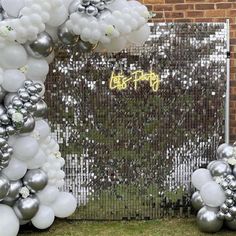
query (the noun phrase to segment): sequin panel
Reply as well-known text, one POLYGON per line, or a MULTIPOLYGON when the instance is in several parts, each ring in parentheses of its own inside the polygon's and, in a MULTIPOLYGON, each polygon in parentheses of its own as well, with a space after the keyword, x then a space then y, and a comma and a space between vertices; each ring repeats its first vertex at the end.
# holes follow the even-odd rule
POLYGON ((46 98, 50 107, 48 116, 55 138, 60 142, 62 153, 66 160, 65 170, 66 174, 66 182, 65 189, 71 191, 77 198, 79 207, 72 219, 107 219, 111 220, 132 219, 150 219, 168 216, 187 216, 191 214, 190 201, 190 174, 197 168, 204 165, 215 158, 215 150, 219 143, 223 141, 225 93, 226 89, 226 52, 227 36, 226 23, 201 23, 197 24, 152 24, 152 33, 149 40, 143 46, 135 47, 117 54, 81 54, 76 47, 70 49, 59 47, 57 58, 52 66, 48 80, 46 98), (134 79, 123 89, 110 89, 110 79, 112 73, 128 78, 137 70, 147 74, 152 72, 159 76, 159 89, 155 92, 150 85, 150 81, 139 81, 135 90, 134 79))

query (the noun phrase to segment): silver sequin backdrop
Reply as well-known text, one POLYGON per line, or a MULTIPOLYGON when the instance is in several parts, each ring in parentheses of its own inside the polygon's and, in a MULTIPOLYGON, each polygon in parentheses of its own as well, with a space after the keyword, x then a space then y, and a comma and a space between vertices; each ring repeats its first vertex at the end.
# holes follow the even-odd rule
MULTIPOLYGON (((57 57, 51 68, 47 84, 47 92, 46 96, 49 106, 48 118, 52 126, 53 134, 60 144, 63 156, 66 160, 65 170, 66 174, 66 182, 65 189, 72 192, 77 198, 79 207, 72 219, 107 219, 111 220, 130 219, 150 219, 168 216, 188 216, 191 212, 189 200, 191 190, 190 181, 190 174, 197 168, 204 165, 215 158, 215 151, 218 144, 224 140, 224 114, 226 83, 227 24, 223 23, 201 23, 197 24, 153 24, 151 38, 143 46, 135 47, 114 55, 102 55, 97 53, 81 54, 77 48, 58 48, 57 57), (111 89, 110 82, 112 73, 131 79, 131 73, 138 70, 147 75, 153 73, 160 77, 159 89, 155 92, 150 86, 150 77, 146 76, 147 81, 138 81, 136 90, 132 79, 126 86, 126 90, 111 89)), ((122 77, 115 77, 115 85, 122 77)))

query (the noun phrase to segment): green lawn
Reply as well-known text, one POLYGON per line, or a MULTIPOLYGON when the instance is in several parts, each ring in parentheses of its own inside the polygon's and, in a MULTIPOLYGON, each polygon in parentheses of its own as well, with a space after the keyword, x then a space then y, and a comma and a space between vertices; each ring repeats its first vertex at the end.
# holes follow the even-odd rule
MULTIPOLYGON (((40 232, 38 231, 33 231, 28 228, 23 229, 20 234, 20 236, 28 236, 32 235, 37 236, 41 235, 42 236, 197 236, 210 235, 199 232, 198 228, 197 228, 195 219, 164 219, 166 220, 144 221, 133 221, 123 222, 116 221, 108 222, 100 221, 102 222, 74 221, 61 221, 57 220, 53 226, 51 227, 49 231, 40 232)), ((227 236, 236 235, 234 232, 223 230, 215 235, 227 236)))

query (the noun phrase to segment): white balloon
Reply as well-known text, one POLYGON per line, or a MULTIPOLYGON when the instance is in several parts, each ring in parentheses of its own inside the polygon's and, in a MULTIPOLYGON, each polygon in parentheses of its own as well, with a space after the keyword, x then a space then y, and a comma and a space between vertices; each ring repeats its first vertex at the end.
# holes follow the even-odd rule
POLYGON ((127 38, 129 42, 139 45, 143 45, 147 40, 150 35, 151 31, 150 32, 150 27, 146 24, 138 30, 130 33, 127 38))
POLYGON ((127 41, 124 37, 120 37, 112 39, 110 43, 106 44, 103 44, 103 45, 107 50, 109 52, 119 52, 125 48, 127 41))
POLYGON ((64 7, 66 6, 63 6, 55 10, 54 8, 50 13, 50 20, 46 23, 49 25, 54 27, 62 25, 66 20, 68 17, 68 12, 66 8, 64 7))
POLYGON ((19 226, 19 221, 12 208, 6 205, 0 204, 0 236, 16 236, 18 233, 20 225, 19 226))
POLYGON ((43 190, 37 193, 37 195, 41 203, 45 205, 49 205, 50 206, 55 201, 59 194, 59 192, 58 188, 57 188, 53 186, 47 185, 43 190))
POLYGON ((205 204, 210 207, 218 207, 222 205, 226 199, 225 193, 224 192, 220 186, 214 181, 209 181, 201 187, 200 194, 205 204))
POLYGON ((2 86, 6 91, 11 92, 17 92, 19 88, 23 87, 23 84, 25 80, 25 76, 21 71, 14 69, 10 69, 12 70, 6 70, 3 75, 3 81, 2 86))
POLYGON ((206 169, 202 168, 201 168, 197 170, 192 174, 192 178, 191 180, 193 185, 196 189, 200 190, 202 186, 206 183, 210 181, 212 181, 212 177, 210 171, 206 169))
POLYGON ((49 66, 46 60, 43 59, 39 59, 29 58, 27 65, 27 70, 26 74, 27 78, 34 80, 39 80, 44 81, 49 71, 49 66))
POLYGON ((45 140, 50 134, 51 132, 50 128, 48 124, 45 120, 38 120, 37 122, 36 120, 35 128, 35 132, 36 130, 39 134, 39 137, 41 141, 45 140))
POLYGON ((53 204, 51 206, 54 211, 56 217, 63 218, 69 217, 69 216, 73 214, 76 209, 77 205, 76 199, 75 198, 72 194, 64 192, 60 192, 57 198, 53 204))
POLYGON ((39 145, 37 141, 32 137, 28 136, 29 137, 25 136, 27 137, 18 137, 13 145, 14 152, 14 156, 18 159, 23 161, 27 161, 31 160, 35 156, 39 149, 39 145))
POLYGON ((27 167, 26 163, 23 162, 19 160, 12 157, 9 163, 8 167, 7 167, 2 171, 10 180, 15 181, 20 179, 24 176, 27 171, 27 167))
POLYGON ((17 43, 8 43, 2 50, 1 48, 0 64, 3 68, 10 69, 17 69, 23 67, 27 62, 27 54, 23 46, 17 43))
POLYGON ((3 8, 9 16, 18 17, 20 11, 24 6, 24 0, 1 0, 1 3, 3 8))
POLYGON ((46 155, 42 149, 39 149, 35 156, 31 160, 27 161, 27 165, 28 169, 36 169, 42 167, 43 165, 46 161, 46 155))
POLYGON ((50 227, 53 223, 55 218, 54 212, 50 207, 42 205, 41 204, 37 213, 33 219, 32 218, 32 223, 36 228, 41 229, 46 229, 50 227))

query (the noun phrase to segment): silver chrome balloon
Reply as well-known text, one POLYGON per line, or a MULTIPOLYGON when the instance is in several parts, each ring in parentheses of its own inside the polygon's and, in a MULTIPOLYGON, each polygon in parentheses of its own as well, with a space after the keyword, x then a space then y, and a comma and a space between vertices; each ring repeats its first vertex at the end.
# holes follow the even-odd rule
POLYGON ((229 187, 229 183, 226 181, 224 181, 220 183, 221 186, 223 190, 227 190, 229 187))
POLYGON ((21 128, 20 131, 20 133, 29 133, 33 131, 35 127, 35 118, 34 120, 33 116, 29 115, 28 118, 21 128))
POLYGON ((35 41, 31 42, 27 42, 25 45, 26 50, 30 56, 31 56, 38 59, 43 57, 47 57, 53 52, 54 48, 54 43, 52 38, 48 33, 44 32, 43 32, 39 34, 38 34, 37 38, 35 41))
POLYGON ((232 206, 229 210, 229 211, 235 218, 236 214, 236 206, 232 206))
POLYGON ((96 16, 98 13, 98 9, 95 7, 91 5, 87 7, 86 10, 86 14, 90 16, 96 16))
POLYGON ((222 213, 227 213, 229 211, 229 207, 224 203, 223 203, 220 208, 220 211, 224 212, 222 213))
POLYGON ((223 221, 218 218, 217 217, 217 213, 214 211, 206 207, 204 207, 198 212, 197 217, 197 223, 201 231, 209 233, 213 233, 219 231, 221 228, 223 224, 223 221))
POLYGON ((11 181, 10 183, 10 187, 8 195, 4 198, 4 201, 10 202, 15 201, 20 197, 20 194, 19 194, 21 187, 22 189, 23 184, 21 180, 16 180, 18 181, 11 181))
POLYGON ((0 174, 0 201, 1 201, 8 195, 10 188, 10 182, 6 176, 2 174, 0 174))
POLYGON ((24 185, 33 193, 37 192, 44 189, 48 182, 48 177, 46 173, 43 170, 39 169, 35 169, 33 170, 29 170, 24 177, 23 180, 24 185))
POLYGON ((229 212, 225 214, 225 220, 228 221, 232 221, 234 217, 233 218, 232 214, 229 212))
POLYGON ((222 144, 218 147, 216 152, 217 156, 218 159, 222 159, 222 156, 221 156, 224 149, 229 146, 227 143, 224 143, 222 144))
POLYGON ((6 108, 2 105, 0 105, 0 116, 6 113, 6 108))
POLYGON ((19 219, 24 221, 31 220, 37 213, 39 208, 40 202, 36 195, 31 195, 26 198, 21 198, 16 201, 13 207, 15 213, 19 219))
POLYGON ((4 99, 7 93, 0 85, 0 100, 1 104, 4 99))
POLYGON ((200 191, 196 191, 192 196, 191 201, 192 205, 195 210, 200 210, 204 205, 203 199, 202 198, 199 192, 200 191))
POLYGON ((9 93, 5 96, 4 101, 4 106, 7 107, 10 105, 13 99, 13 98, 17 96, 17 93, 9 93))
POLYGON ((79 51, 82 52, 90 52, 94 50, 97 46, 97 44, 95 45, 88 42, 83 42, 85 41, 80 40, 77 45, 79 51))
POLYGON ((38 117, 42 118, 46 116, 48 107, 47 108, 47 104, 42 100, 40 100, 36 105, 36 111, 34 111, 34 116, 40 118, 38 117))
POLYGON ((229 229, 234 230, 236 230, 236 219, 231 220, 233 221, 226 221, 226 225, 229 229))
POLYGON ((234 203, 233 199, 230 198, 225 200, 225 204, 229 207, 231 207, 235 204, 234 203))
POLYGON ((64 44, 67 45, 72 45, 76 44, 79 40, 79 36, 75 35, 71 30, 70 31, 64 23, 63 25, 62 25, 58 28, 58 32, 57 32, 59 40, 64 44))
POLYGON ((231 169, 228 163, 224 161, 220 160, 215 162, 210 166, 210 171, 212 176, 214 177, 223 176, 225 174, 229 174, 231 173, 231 169))
POLYGON ((91 2, 90 0, 81 0, 81 4, 84 6, 89 6, 91 2))
POLYGON ((80 5, 81 5, 80 2, 81 1, 75 0, 70 4, 69 9, 69 13, 71 14, 75 12, 77 12, 79 4, 80 5))
POLYGON ((220 210, 217 214, 217 218, 221 220, 224 220, 225 218, 225 213, 224 213, 221 211, 220 210))
POLYGON ((228 159, 233 157, 234 155, 234 147, 230 145, 226 146, 225 146, 220 155, 220 159, 228 159))

